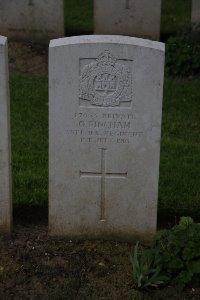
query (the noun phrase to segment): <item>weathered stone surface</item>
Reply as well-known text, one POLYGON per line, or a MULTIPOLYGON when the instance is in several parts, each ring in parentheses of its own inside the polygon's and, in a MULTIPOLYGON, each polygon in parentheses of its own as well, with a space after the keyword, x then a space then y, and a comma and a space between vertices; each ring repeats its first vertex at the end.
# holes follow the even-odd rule
POLYGON ((116 36, 83 36, 55 40, 51 41, 49 55, 49 82, 50 86, 49 97, 49 224, 49 232, 53 235, 64 235, 77 238, 97 238, 123 240, 130 240, 138 238, 144 241, 150 240, 156 229, 160 141, 162 101, 164 57, 164 44, 135 38, 116 36))
POLYGON ((63 0, 7 0, 0 0, 0 34, 7 36, 9 39, 18 40, 30 40, 42 42, 48 42, 50 39, 55 38, 64 37, 64 7, 63 0))
POLYGON ((12 223, 12 206, 11 175, 11 171, 10 148, 10 124, 9 101, 8 66, 8 59, 7 38, 0 35, 0 233, 9 233, 11 229, 12 223))
POLYGON ((115 34, 139 37, 155 40, 159 40, 160 32, 161 3, 161 0, 99 0, 94 0, 94 22, 95 26, 94 31, 97 34, 115 34))
POLYGON ((200 1, 198 0, 192 0, 192 22, 194 26, 200 25, 200 1))

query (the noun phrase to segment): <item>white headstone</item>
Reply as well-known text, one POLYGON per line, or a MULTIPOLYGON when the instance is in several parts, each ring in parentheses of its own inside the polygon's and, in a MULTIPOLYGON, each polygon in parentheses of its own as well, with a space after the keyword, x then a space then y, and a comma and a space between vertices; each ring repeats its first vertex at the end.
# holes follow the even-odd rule
POLYGON ((94 32, 97 34, 114 34, 125 35, 150 39, 155 40, 159 40, 160 32, 161 3, 161 0, 98 0, 94 0, 94 32))
POLYGON ((10 131, 9 94, 8 68, 8 57, 7 38, 0 35, 0 233, 9 233, 11 229, 12 217, 12 203, 11 178, 10 145, 10 131))
POLYGON ((49 66, 50 89, 49 94, 49 224, 50 234, 81 238, 109 238, 123 240, 130 240, 137 238, 146 241, 150 240, 156 229, 160 142, 162 101, 164 58, 164 44, 135 38, 116 36, 81 36, 50 41, 49 66))
POLYGON ((194 26, 200 25, 200 0, 192 0, 192 22, 194 26))
POLYGON ((5 35, 10 39, 17 40, 30 40, 42 42, 48 42, 50 39, 62 37, 64 36, 64 7, 63 0, 0 0, 0 34, 5 35))

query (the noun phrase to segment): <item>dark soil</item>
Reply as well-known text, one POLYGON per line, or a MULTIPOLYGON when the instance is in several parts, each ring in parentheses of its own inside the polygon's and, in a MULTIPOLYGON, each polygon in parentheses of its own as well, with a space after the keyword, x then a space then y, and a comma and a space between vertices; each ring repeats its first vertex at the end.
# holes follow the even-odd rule
MULTIPOLYGON (((9 299, 60 299, 95 300, 99 299, 104 300, 154 300, 158 299, 169 300, 195 300, 200 299, 200 289, 189 289, 181 293, 172 287, 166 287, 158 290, 140 291, 134 289, 130 260, 129 256, 133 248, 133 244, 105 241, 73 241, 62 238, 53 238, 48 236, 47 229, 47 209, 40 210, 32 208, 28 209, 18 209, 14 211, 14 231, 10 237, 0 236, 0 300, 9 299)), ((29 43, 10 43, 9 50, 10 71, 15 72, 34 75, 39 74, 47 75, 47 47, 36 45, 29 43)), ((165 220, 165 225, 172 225, 177 220, 173 217, 165 220)))
POLYGON ((9 42, 9 69, 12 74, 12 72, 30 75, 47 75, 48 71, 48 45, 43 45, 37 44, 30 42, 22 42, 24 43, 16 42, 9 42))
POLYGON ((130 260, 129 255, 133 248, 133 245, 125 243, 102 241, 72 241, 67 239, 53 238, 48 236, 47 231, 47 223, 31 224, 21 224, 18 220, 14 227, 13 234, 9 237, 0 236, 0 299, 75 299, 94 300, 99 299, 140 300, 165 299, 177 300, 200 299, 200 289, 190 289, 181 293, 171 287, 145 292, 135 290, 133 285, 130 260))

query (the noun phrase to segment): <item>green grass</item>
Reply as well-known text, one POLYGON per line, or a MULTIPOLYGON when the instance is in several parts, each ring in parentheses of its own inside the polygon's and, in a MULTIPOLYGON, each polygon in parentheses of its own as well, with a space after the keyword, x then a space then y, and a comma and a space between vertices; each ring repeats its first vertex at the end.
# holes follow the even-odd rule
POLYGON ((162 0, 162 5, 161 26, 161 38, 165 39, 167 37, 170 35, 175 35, 186 27, 190 26, 191 20, 191 0, 162 0))
POLYGON ((92 34, 93 32, 93 0, 65 0, 65 29, 66 35, 73 35, 92 34))
MULTIPOLYGON (((193 214, 199 211, 200 207, 200 186, 199 182, 200 174, 200 134, 199 136, 200 128, 199 116, 200 106, 200 92, 199 87, 200 83, 200 79, 193 80, 185 79, 166 79, 164 91, 163 118, 160 171, 159 194, 159 210, 169 210, 175 212, 185 212, 193 214)), ((48 104, 48 89, 47 78, 43 77, 27 77, 14 74, 11 78, 11 105, 12 139, 13 175, 13 193, 15 205, 23 204, 32 205, 47 206, 48 196, 48 104)))
POLYGON ((48 86, 46 77, 28 77, 17 75, 13 75, 10 79, 11 105, 11 122, 12 144, 12 161, 13 183, 13 197, 15 205, 23 204, 40 205, 47 204, 48 195, 47 191, 48 181, 47 165, 48 165, 48 97, 48 86))
POLYGON ((159 197, 159 209, 175 211, 181 213, 187 213, 198 214, 200 207, 200 187, 199 183, 200 173, 200 124, 199 120, 200 102, 199 103, 200 93, 199 87, 200 83, 200 79, 193 80, 185 79, 174 80, 166 79, 165 82, 164 94, 163 119, 161 153, 160 172, 159 197))

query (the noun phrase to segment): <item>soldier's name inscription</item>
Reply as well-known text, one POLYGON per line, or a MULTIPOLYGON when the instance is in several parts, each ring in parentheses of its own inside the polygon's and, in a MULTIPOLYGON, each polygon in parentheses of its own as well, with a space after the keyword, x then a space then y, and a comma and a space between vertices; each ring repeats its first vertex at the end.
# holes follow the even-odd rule
POLYGON ((140 138, 144 133, 138 129, 136 122, 136 115, 133 113, 103 113, 99 112, 95 113, 79 112, 74 114, 74 119, 75 121, 73 129, 67 129, 66 132, 67 135, 75 136, 79 139, 81 143, 100 143, 98 144, 107 143, 115 143, 128 144, 133 143, 135 138, 140 138))

